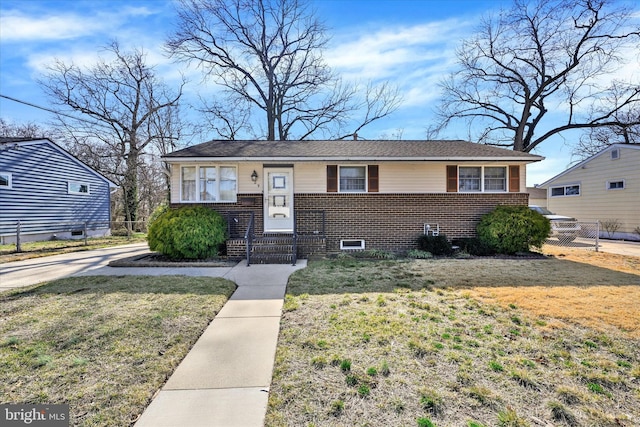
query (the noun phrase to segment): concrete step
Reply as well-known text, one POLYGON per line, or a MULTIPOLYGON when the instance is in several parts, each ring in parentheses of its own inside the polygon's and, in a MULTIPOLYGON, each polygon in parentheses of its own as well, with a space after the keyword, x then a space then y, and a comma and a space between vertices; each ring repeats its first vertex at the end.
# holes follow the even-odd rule
POLYGON ((251 253, 251 264, 293 264, 294 256, 290 253, 256 253, 251 253))

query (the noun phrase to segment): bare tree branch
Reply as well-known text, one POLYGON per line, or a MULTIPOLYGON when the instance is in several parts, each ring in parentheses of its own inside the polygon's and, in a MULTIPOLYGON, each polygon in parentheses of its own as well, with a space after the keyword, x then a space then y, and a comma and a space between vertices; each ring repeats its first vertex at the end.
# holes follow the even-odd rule
POLYGON ((69 65, 57 60, 48 67, 49 72, 39 83, 55 104, 90 117, 96 122, 106 125, 111 131, 89 125, 86 121, 75 120, 69 115, 57 115, 58 128, 72 144, 71 150, 99 171, 112 178, 122 187, 125 220, 135 221, 138 213, 139 201, 139 177, 145 154, 154 142, 161 152, 167 141, 174 141, 177 136, 177 111, 184 81, 175 94, 156 78, 152 67, 146 65, 146 55, 141 49, 123 53, 115 40, 104 51, 111 57, 109 61, 102 59, 92 66, 83 69, 73 64, 69 65))
MULTIPOLYGON (((612 83, 612 78, 625 62, 625 52, 636 52, 640 36, 640 26, 632 27, 632 15, 629 9, 615 8, 613 0, 514 0, 513 8, 496 16, 485 19, 474 36, 464 42, 457 52, 459 69, 442 83, 443 97, 439 109, 440 124, 430 129, 433 136, 457 120, 465 120, 471 132, 477 134, 478 142, 502 145, 506 143, 515 150, 528 152, 555 135, 570 130, 591 130, 603 128, 628 128, 639 124, 637 116, 615 114, 626 109, 638 109, 640 105, 640 80, 612 83), (609 94, 614 90, 626 94, 613 99, 609 94), (549 118, 550 106, 553 106, 553 123, 549 118), (557 119, 559 115, 565 116, 558 125, 557 119)), ((633 55, 627 59, 638 61, 638 57, 633 55)))
POLYGON ((322 53, 327 43, 324 25, 318 20, 305 0, 179 0, 177 29, 166 43, 169 53, 176 59, 195 64, 202 69, 206 77, 225 88, 229 105, 242 104, 241 120, 237 121, 232 112, 220 107, 221 102, 207 103, 205 109, 214 115, 213 128, 218 134, 236 138, 239 130, 254 130, 247 124, 253 121, 254 110, 263 116, 264 138, 271 140, 303 139, 318 134, 338 135, 349 122, 356 121, 353 132, 393 112, 399 104, 399 95, 386 83, 379 88, 369 87, 363 101, 357 99, 356 88, 343 84, 322 59, 322 53), (362 107, 366 110, 363 118, 353 119, 362 107))

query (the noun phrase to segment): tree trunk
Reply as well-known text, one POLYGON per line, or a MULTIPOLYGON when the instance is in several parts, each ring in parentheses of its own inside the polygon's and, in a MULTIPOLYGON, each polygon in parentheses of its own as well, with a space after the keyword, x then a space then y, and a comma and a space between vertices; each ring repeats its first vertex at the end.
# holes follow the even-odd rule
POLYGON ((137 219, 138 203, 138 191, 137 168, 139 154, 137 150, 132 148, 129 152, 126 161, 126 167, 123 192, 125 215, 127 223, 127 228, 129 231, 133 230, 133 225, 137 219))

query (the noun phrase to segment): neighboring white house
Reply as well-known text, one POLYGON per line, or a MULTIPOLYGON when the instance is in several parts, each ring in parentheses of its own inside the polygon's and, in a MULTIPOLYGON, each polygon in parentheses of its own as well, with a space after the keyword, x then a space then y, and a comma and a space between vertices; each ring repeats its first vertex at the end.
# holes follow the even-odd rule
POLYGON ((547 190, 547 208, 553 212, 576 218, 580 221, 601 221, 601 237, 612 237, 617 239, 640 240, 640 168, 640 144, 614 144, 538 186, 547 190), (608 233, 605 229, 607 224, 618 224, 618 230, 610 236, 611 226, 608 233))

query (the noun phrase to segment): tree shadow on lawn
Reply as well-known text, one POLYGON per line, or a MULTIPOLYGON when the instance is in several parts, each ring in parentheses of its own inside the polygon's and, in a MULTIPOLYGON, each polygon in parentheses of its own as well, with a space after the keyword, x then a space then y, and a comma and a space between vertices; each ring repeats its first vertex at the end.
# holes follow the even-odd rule
POLYGON ((175 275, 173 276, 81 276, 69 277, 6 292, 0 294, 0 301, 13 300, 24 297, 50 294, 51 295, 106 294, 120 293, 127 294, 172 294, 195 295, 223 295, 230 298, 237 286, 232 282, 222 278, 208 277, 184 276, 175 275))
POLYGON ((399 260, 370 261, 350 259, 310 262, 306 268, 298 271, 290 277, 286 293, 293 295, 309 294, 313 295, 380 292, 392 292, 398 288, 417 290, 427 288, 447 288, 543 286, 592 286, 611 285, 615 286, 640 285, 640 275, 625 273, 582 263, 554 258, 542 259, 475 259, 399 260))

